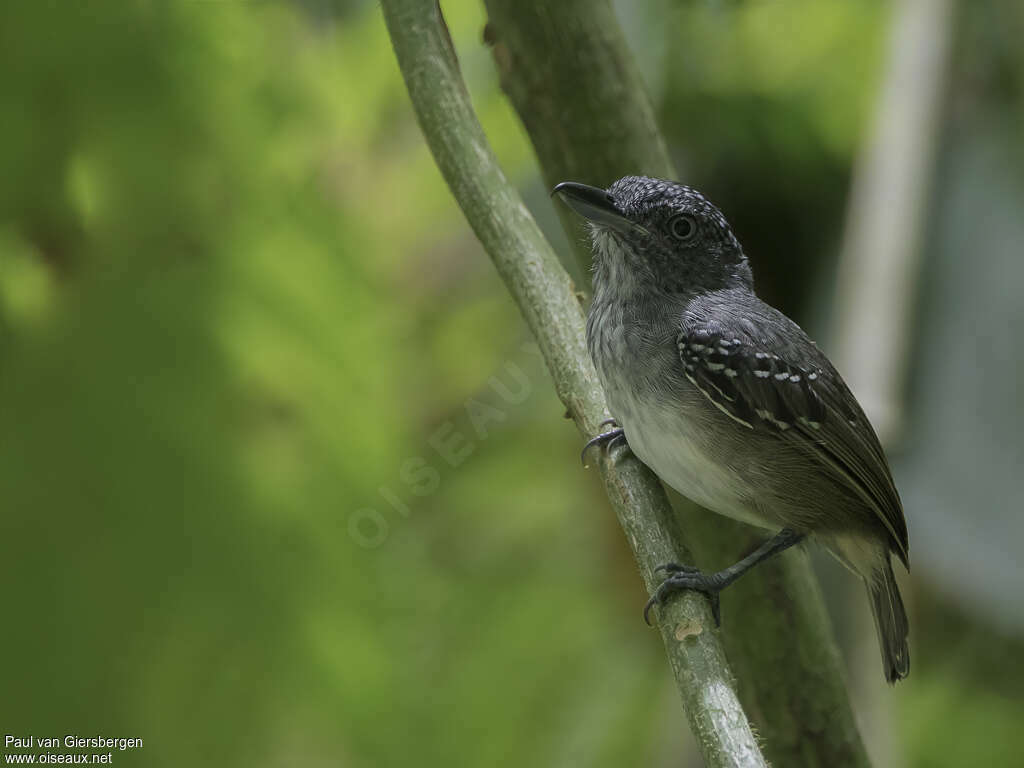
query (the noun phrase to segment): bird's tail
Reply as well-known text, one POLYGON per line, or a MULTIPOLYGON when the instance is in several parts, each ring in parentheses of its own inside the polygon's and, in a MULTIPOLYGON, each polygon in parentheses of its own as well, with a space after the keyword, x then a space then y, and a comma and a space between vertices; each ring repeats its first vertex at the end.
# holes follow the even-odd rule
POLYGON ((887 681, 892 684, 908 675, 910 662, 907 640, 908 632, 908 618, 887 556, 883 567, 875 571, 872 577, 865 580, 868 591, 883 660, 884 671, 887 681))

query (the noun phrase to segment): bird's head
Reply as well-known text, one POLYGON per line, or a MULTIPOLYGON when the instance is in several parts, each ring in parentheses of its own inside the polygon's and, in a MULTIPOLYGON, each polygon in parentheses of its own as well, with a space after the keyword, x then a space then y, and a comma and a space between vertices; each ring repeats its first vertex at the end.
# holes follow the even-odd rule
POLYGON ((554 189, 571 208, 589 221, 594 252, 595 289, 627 292, 632 289, 653 290, 676 294, 752 285, 752 275, 742 248, 721 212, 696 189, 669 181, 639 176, 628 176, 618 180, 606 190, 572 182, 559 183, 554 189))

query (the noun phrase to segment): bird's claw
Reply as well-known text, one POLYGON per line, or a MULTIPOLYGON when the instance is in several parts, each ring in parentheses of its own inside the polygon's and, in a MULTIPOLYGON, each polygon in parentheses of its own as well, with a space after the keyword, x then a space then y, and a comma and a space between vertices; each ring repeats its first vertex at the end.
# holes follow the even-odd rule
POLYGON ((590 439, 584 446, 580 455, 581 462, 585 468, 588 467, 587 460, 587 455, 590 450, 597 446, 603 446, 610 449, 613 444, 619 440, 625 440, 625 434, 623 429, 619 426, 614 418, 604 419, 599 425, 599 429, 608 425, 615 425, 613 429, 601 433, 590 439))
POLYGON ((650 611, 655 605, 662 606, 671 594, 684 590, 692 590, 704 593, 710 600, 712 614, 716 627, 720 626, 721 618, 719 593, 723 587, 716 580, 713 575, 709 576, 693 566, 680 565, 674 562, 657 566, 653 572, 665 572, 667 575, 644 606, 643 615, 645 622, 650 626, 650 611))

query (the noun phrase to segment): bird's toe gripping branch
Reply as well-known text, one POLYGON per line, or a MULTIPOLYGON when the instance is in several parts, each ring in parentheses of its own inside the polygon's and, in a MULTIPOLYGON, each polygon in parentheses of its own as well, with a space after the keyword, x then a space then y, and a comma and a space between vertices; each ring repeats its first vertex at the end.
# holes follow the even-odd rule
POLYGON ((687 589, 703 592, 709 597, 716 626, 720 626, 720 612, 719 593, 757 564, 799 543, 805 538, 805 534, 791 529, 782 529, 776 535, 738 562, 718 572, 707 574, 694 567, 670 563, 657 567, 654 572, 664 571, 667 575, 666 579, 662 582, 646 604, 643 612, 645 621, 650 625, 649 614, 650 610, 655 604, 662 605, 669 596, 676 592, 687 589))
POLYGON ((590 439, 584 446, 581 452, 580 458, 584 468, 588 467, 587 460, 587 456, 591 449, 597 447, 601 447, 609 451, 615 444, 620 442, 628 447, 626 440, 624 429, 618 425, 614 418, 603 420, 599 425, 599 429, 609 425, 615 425, 612 429, 601 433, 590 439))
POLYGON ((645 622, 650 625, 650 610, 655 605, 661 606, 672 594, 684 590, 693 590, 706 594, 710 600, 712 613, 716 626, 720 626, 721 617, 719 593, 727 585, 719 573, 706 574, 695 567, 673 563, 668 563, 656 567, 655 574, 663 570, 667 575, 644 606, 643 614, 645 622))

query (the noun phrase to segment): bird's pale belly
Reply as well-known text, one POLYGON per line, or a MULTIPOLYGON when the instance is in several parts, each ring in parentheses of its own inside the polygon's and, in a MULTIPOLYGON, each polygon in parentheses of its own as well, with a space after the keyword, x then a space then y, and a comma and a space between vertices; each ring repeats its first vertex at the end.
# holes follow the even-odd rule
POLYGON ((715 434, 714 416, 708 424, 706 408, 696 405, 694 414, 688 417, 678 403, 671 409, 663 409, 646 401, 628 397, 629 403, 611 403, 622 408, 615 412, 633 453, 671 487, 694 502, 714 512, 760 527, 775 528, 779 523, 765 518, 749 497, 741 491, 749 486, 742 475, 745 469, 730 462, 728 451, 715 434))

